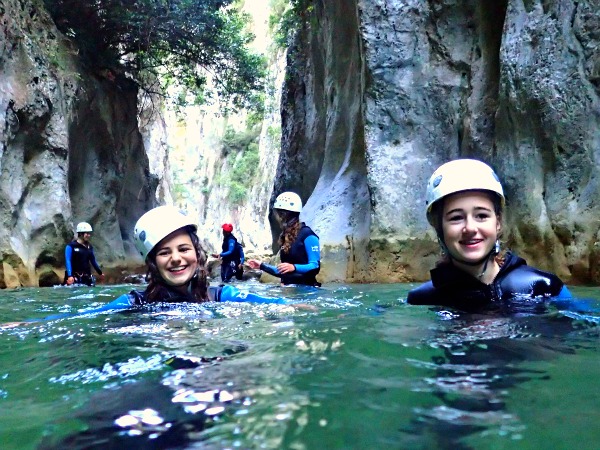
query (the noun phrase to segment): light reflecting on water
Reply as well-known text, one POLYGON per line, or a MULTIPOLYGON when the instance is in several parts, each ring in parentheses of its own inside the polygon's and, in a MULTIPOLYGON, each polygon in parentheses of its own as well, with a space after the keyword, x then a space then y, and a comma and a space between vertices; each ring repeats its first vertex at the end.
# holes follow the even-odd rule
MULTIPOLYGON (((410 285, 339 285, 318 289, 286 288, 249 283, 241 286, 272 296, 283 296, 316 306, 316 311, 296 309, 286 305, 216 304, 190 305, 158 305, 140 310, 38 322, 0 331, 0 441, 3 449, 61 448, 302 448, 543 448, 551 441, 556 448, 594 448, 599 439, 600 406, 596 386, 600 373, 598 313, 585 314, 550 310, 545 314, 508 317, 470 315, 403 304, 410 285)), ((0 323, 40 317, 63 312, 72 313, 98 306, 133 288, 125 285, 115 287, 2 290, 0 323)), ((599 307, 600 289, 573 289, 576 295, 589 298, 599 307)))

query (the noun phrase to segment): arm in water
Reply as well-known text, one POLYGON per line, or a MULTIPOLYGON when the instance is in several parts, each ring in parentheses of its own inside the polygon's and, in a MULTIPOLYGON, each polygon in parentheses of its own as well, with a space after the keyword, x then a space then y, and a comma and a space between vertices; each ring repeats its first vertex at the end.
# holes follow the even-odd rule
POLYGON ((580 299, 574 298, 566 286, 564 286, 558 296, 555 297, 550 300, 550 304, 563 311, 577 312, 582 313, 596 313, 600 312, 600 307, 597 302, 593 304, 594 300, 588 299, 580 299))
MULTIPOLYGON (((11 322, 0 325, 0 328, 10 328, 25 324, 45 321, 49 321, 72 317, 79 317, 111 311, 126 310, 149 303, 144 302, 143 297, 143 292, 134 290, 121 296, 109 303, 97 308, 94 308, 75 313, 63 313, 55 314, 38 319, 30 319, 20 322, 11 322)), ((211 301, 224 302, 243 302, 261 304, 276 304, 289 305, 299 309, 316 310, 313 306, 278 297, 268 297, 235 288, 234 286, 227 285, 220 288, 210 288, 214 291, 211 296, 211 301)))
POLYGON ((233 286, 229 285, 225 285, 219 293, 219 297, 217 301, 224 302, 245 302, 267 304, 271 303, 276 304, 292 305, 295 303, 284 298, 272 297, 267 297, 252 293, 245 290, 240 290, 233 286))

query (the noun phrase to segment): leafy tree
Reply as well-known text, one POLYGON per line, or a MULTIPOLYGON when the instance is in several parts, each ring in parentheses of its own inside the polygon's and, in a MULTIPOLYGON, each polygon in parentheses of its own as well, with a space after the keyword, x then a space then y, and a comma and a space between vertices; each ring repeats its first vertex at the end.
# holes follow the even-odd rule
POLYGON ((271 12, 269 20, 269 28, 274 37, 275 44, 281 48, 287 48, 291 41, 292 35, 308 22, 310 15, 314 8, 313 0, 270 0, 271 12))
POLYGON ((218 94, 229 100, 235 108, 253 105, 253 96, 261 90, 265 70, 263 58, 249 50, 248 45, 254 37, 246 29, 248 17, 235 8, 235 0, 43 0, 59 29, 74 40, 79 48, 83 61, 92 67, 132 79, 145 89, 150 89, 149 80, 161 79, 164 88, 170 84, 176 84, 191 90, 197 97, 204 98, 202 91, 209 76, 216 87, 218 94))

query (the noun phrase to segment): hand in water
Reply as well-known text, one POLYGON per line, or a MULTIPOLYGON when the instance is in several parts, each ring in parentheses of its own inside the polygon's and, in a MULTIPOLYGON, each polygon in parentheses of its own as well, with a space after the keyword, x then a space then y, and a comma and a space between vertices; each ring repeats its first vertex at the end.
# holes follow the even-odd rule
POLYGON ((314 312, 318 311, 318 308, 316 306, 304 303, 298 303, 290 305, 296 309, 301 310, 314 312))

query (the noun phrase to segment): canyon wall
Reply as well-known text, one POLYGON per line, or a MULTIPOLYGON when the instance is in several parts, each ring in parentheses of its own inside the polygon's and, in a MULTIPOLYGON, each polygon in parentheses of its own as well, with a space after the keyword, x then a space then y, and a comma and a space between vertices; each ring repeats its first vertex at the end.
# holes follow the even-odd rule
POLYGON ((600 63, 600 1, 567 1, 506 0, 494 2, 446 1, 337 0, 315 2, 288 55, 288 74, 282 105, 283 140, 274 193, 283 189, 297 190, 307 202, 302 216, 320 234, 323 251, 322 281, 409 281, 426 279, 440 252, 425 218, 425 183, 435 168, 449 159, 467 156, 482 159, 495 168, 504 184, 507 196, 504 243, 525 257, 529 263, 554 271, 571 282, 600 283, 598 263, 600 219, 599 181, 600 131, 599 85, 600 63))
POLYGON ((109 281, 118 279, 121 267, 141 266, 141 262, 132 247, 130 239, 134 223, 141 213, 169 194, 169 187, 164 181, 165 166, 160 164, 151 171, 148 157, 159 161, 166 150, 161 144, 164 132, 159 116, 138 103, 138 89, 128 81, 106 70, 90 72, 80 65, 76 48, 58 32, 49 16, 37 2, 3 2, 0 11, 0 216, 0 287, 29 286, 48 286, 61 283, 64 269, 64 245, 74 237, 74 225, 81 221, 90 222, 94 229, 92 240, 98 261, 105 269, 109 281), (146 146, 152 142, 152 149, 147 152, 146 146))

